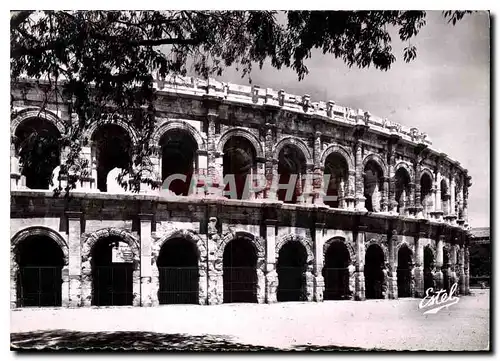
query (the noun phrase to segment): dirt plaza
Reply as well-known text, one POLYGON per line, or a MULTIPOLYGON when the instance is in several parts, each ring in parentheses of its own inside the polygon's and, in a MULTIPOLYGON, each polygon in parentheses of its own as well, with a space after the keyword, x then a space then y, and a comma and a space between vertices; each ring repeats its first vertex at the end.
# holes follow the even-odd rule
POLYGON ((11 348, 38 347, 67 347, 144 349, 202 351, 231 350, 333 350, 337 349, 356 350, 432 350, 436 351, 459 350, 489 350, 490 310, 489 290, 472 290, 472 296, 461 296, 459 302, 434 314, 425 314, 419 308, 420 299, 349 301, 327 301, 320 303, 297 302, 270 304, 226 304, 214 306, 182 305, 169 305, 151 308, 116 307, 108 308, 49 309, 31 308, 11 311, 11 348))

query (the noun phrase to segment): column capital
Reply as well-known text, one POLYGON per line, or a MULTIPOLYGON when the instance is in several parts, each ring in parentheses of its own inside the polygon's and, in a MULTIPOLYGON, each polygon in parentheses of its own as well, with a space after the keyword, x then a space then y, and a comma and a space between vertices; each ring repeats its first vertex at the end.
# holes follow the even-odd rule
POLYGON ((264 222, 266 226, 275 226, 277 224, 277 220, 275 219, 266 219, 264 222))
POLYGON ((79 220, 80 220, 83 213, 79 211, 65 211, 65 214, 68 219, 79 220))
POLYGON ((148 221, 152 220, 153 216, 153 214, 147 213, 139 213, 138 216, 141 221, 148 221))

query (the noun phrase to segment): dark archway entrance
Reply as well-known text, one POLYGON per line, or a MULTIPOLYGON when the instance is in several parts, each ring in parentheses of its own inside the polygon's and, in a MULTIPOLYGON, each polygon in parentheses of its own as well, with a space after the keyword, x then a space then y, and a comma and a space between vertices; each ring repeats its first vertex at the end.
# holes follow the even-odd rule
POLYGON ((191 242, 182 238, 175 238, 167 241, 161 248, 157 263, 159 274, 159 284, 158 299, 160 304, 198 304, 198 284, 199 280, 198 261, 198 253, 195 245, 191 242))
POLYGON ((104 192, 108 191, 108 173, 115 168, 128 171, 132 163, 132 142, 129 135, 121 126, 114 124, 104 124, 97 129, 93 136, 93 147, 97 164, 97 187, 100 191, 104 192))
POLYGON ((233 303, 240 302, 257 303, 257 298, 256 290, 257 282, 256 266, 257 260, 256 251, 250 240, 243 238, 238 238, 231 241, 226 245, 223 256, 223 284, 224 290, 223 295, 224 299, 224 303, 233 303))
POLYGON ((412 259, 412 252, 407 246, 403 246, 399 249, 398 254, 397 281, 398 293, 398 298, 410 297, 412 296, 411 287, 411 283, 412 259))
POLYGON ((133 297, 133 273, 134 269, 133 256, 128 244, 124 242, 121 238, 114 236, 109 236, 96 242, 91 253, 92 257, 91 261, 92 271, 92 288, 93 294, 92 301, 92 305, 99 306, 117 306, 132 305, 133 297))
POLYGON ((243 137, 237 136, 233 136, 225 143, 223 151, 224 152, 223 161, 223 176, 232 175, 234 176, 236 191, 230 188, 233 184, 232 182, 228 182, 224 189, 227 193, 226 197, 231 198, 232 195, 236 195, 237 199, 248 199, 250 195, 244 193, 246 182, 252 182, 252 173, 256 174, 256 169, 257 165, 256 160, 256 153, 255 149, 250 141, 243 137))
MULTIPOLYGON (((42 118, 31 118, 21 123, 16 130, 17 143, 16 148, 19 153, 20 162, 22 166, 22 173, 26 178, 26 187, 33 189, 49 189, 52 181, 52 173, 56 167, 60 164, 60 134, 57 128, 50 122, 42 118)), ((54 187, 58 185, 53 184, 54 187)))
POLYGON ((409 174, 405 168, 401 167, 396 171, 395 176, 395 199, 397 203, 397 212, 403 215, 407 215, 406 208, 408 207, 410 198, 410 182, 411 182, 409 174))
POLYGON ((365 281, 365 295, 367 299, 380 299, 384 298, 383 292, 385 285, 384 286, 385 279, 383 270, 385 265, 383 249, 375 244, 371 244, 366 251, 364 271, 365 281))
POLYGON ((64 255, 59 245, 48 236, 30 236, 20 243, 17 250, 17 262, 19 266, 19 270, 17 286, 17 305, 20 307, 28 307, 61 306, 62 296, 62 276, 61 272, 64 265, 64 255))
POLYGON ((325 257, 325 264, 323 270, 323 275, 325 282, 324 300, 333 300, 348 299, 350 298, 349 285, 349 271, 350 257, 349 252, 345 244, 339 241, 335 241, 328 248, 325 257))
POLYGON ((344 157, 337 153, 332 153, 327 158, 325 162, 325 167, 324 174, 330 176, 326 192, 326 196, 333 199, 325 201, 325 204, 334 208, 340 208, 340 199, 346 196, 348 167, 347 163, 344 157))
POLYGON ((190 134, 186 131, 177 129, 166 132, 162 137, 160 141, 162 156, 162 182, 171 175, 178 174, 186 176, 186 181, 179 180, 173 180, 170 184, 168 189, 178 195, 187 196, 189 192, 193 173, 197 168, 197 161, 196 152, 198 147, 196 142, 190 134))
POLYGON ((421 194, 421 200, 422 210, 424 217, 427 217, 429 212, 431 212, 433 207, 433 195, 432 191, 433 183, 431 176, 427 173, 424 173, 421 178, 420 182, 421 194))
POLYGON ((288 189, 281 189, 277 191, 278 200, 282 201, 285 203, 297 203, 298 197, 302 194, 302 190, 305 182, 302 177, 306 172, 306 160, 301 150, 297 146, 286 145, 281 150, 279 154, 278 170, 279 178, 279 183, 281 186, 285 186, 295 179, 295 186, 293 192, 288 192, 288 189))
POLYGON ((450 196, 448 188, 448 185, 445 179, 442 179, 440 183, 441 199, 441 205, 444 215, 448 215, 449 213, 449 202, 450 196))
POLYGON ((424 268, 423 272, 424 280, 424 294, 431 287, 435 293, 436 291, 433 272, 434 271, 435 263, 434 254, 432 250, 428 245, 424 249, 424 268))
POLYGON ((368 211, 373 212, 381 212, 381 206, 383 182, 383 172, 380 166, 374 161, 370 159, 367 163, 364 169, 364 196, 366 199, 365 203, 365 207, 368 211))
POLYGON ((306 301, 305 277, 305 273, 307 265, 307 253, 303 245, 298 242, 288 242, 280 248, 277 266, 278 281, 277 298, 278 302, 293 301, 306 301))

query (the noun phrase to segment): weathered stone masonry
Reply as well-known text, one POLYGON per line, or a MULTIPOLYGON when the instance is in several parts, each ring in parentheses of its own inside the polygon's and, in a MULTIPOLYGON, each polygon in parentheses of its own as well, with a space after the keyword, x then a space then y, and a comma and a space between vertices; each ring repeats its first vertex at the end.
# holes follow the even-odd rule
MULTIPOLYGON (((37 118, 54 125, 59 135, 66 134, 75 118, 66 105, 49 103, 46 110, 40 112, 40 89, 28 82, 19 88, 13 105, 16 112, 11 122, 12 143, 11 148, 11 307, 18 307, 18 246, 30 236, 39 235, 53 240, 62 249, 64 264, 61 275, 61 304, 65 307, 89 307, 93 298, 92 249, 100 239, 115 237, 127 244, 132 253, 132 306, 157 306, 160 283, 157 262, 162 246, 172 239, 184 239, 194 245, 197 255, 198 303, 212 305, 224 302, 224 252, 228 244, 245 240, 253 245, 255 252, 255 293, 258 304, 278 302, 280 252, 293 243, 304 250, 303 300, 323 302, 325 291, 325 279, 337 266, 328 267, 327 250, 333 245, 345 248, 348 258, 344 264, 348 298, 364 300, 369 292, 382 292, 375 297, 398 298, 398 275, 407 274, 412 297, 421 297, 425 291, 424 274, 432 274, 435 288, 457 281, 461 294, 468 294, 468 246, 467 203, 470 180, 466 170, 442 153, 433 149, 428 137, 413 128, 408 130, 395 123, 328 102, 311 102, 308 96, 301 97, 266 89, 186 79, 158 82, 157 130, 151 144, 157 151, 153 158, 154 174, 162 182, 162 139, 172 131, 184 134, 196 143, 193 165, 195 173, 223 179, 225 144, 235 138, 244 139, 253 148, 252 171, 265 176, 269 181, 264 190, 244 201, 203 195, 204 187, 199 188, 196 196, 168 196, 141 184, 141 194, 97 189, 98 147, 92 142, 100 127, 89 129, 82 156, 89 160, 91 176, 82 182, 69 198, 55 197, 50 189, 29 189, 19 160, 18 129, 25 122, 37 118), (338 201, 338 209, 325 205, 325 182, 315 182, 311 190, 298 188, 303 194, 293 203, 282 202, 270 179, 277 173, 289 147, 301 154, 305 174, 323 175, 326 164, 334 159, 336 163, 328 168, 340 170, 330 185, 338 201), (407 268, 398 267, 398 253, 406 247, 412 256, 407 268), (366 267, 380 271, 379 286, 371 286, 366 267), (421 186, 424 175, 431 178, 430 194, 424 193, 421 186), (395 174, 402 168, 410 182, 405 185, 395 174), (380 270, 369 262, 382 256, 380 270), (424 253, 434 255, 429 266, 424 253), (445 253, 449 263, 442 263, 445 253)), ((133 143, 137 138, 135 131, 118 122, 133 143)), ((61 150, 60 162, 64 161, 65 151, 61 150)))

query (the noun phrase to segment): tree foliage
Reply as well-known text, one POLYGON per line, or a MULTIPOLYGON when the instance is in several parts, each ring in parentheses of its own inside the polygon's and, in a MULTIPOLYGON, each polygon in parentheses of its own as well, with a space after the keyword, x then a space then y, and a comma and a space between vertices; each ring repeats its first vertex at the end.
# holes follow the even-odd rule
MULTIPOLYGON (((162 77, 172 73, 184 75, 190 72, 200 76, 221 75, 225 68, 235 65, 245 77, 255 65, 262 67, 266 60, 277 69, 285 67, 293 69, 300 80, 309 73, 305 63, 315 48, 341 59, 348 65, 364 68, 372 66, 387 71, 396 60, 391 44, 390 27, 397 29, 400 40, 409 42, 425 24, 426 11, 291 11, 285 12, 263 11, 16 11, 11 13, 11 77, 14 84, 21 77, 48 80, 53 95, 71 104, 71 111, 78 116, 78 121, 60 144, 71 146, 71 152, 80 150, 73 145, 83 143, 82 130, 104 119, 122 119, 138 130, 139 142, 134 152, 134 165, 127 170, 136 181, 147 178, 143 170, 151 169, 149 142, 154 127, 155 107, 154 75, 162 77)), ((454 24, 468 12, 446 11, 442 15, 454 24)), ((416 58, 416 48, 408 43, 403 54, 404 60, 408 62, 416 58)), ((68 160, 74 161, 78 156, 69 154, 68 160)), ((26 155, 24 163, 31 162, 26 155)))

